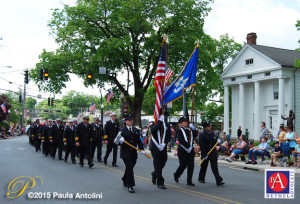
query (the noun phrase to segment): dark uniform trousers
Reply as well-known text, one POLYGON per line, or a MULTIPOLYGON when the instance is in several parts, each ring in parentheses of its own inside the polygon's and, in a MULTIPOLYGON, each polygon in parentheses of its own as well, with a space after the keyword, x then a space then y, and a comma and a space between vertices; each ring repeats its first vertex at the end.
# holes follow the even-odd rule
POLYGON ((67 160, 70 153, 71 153, 71 159, 73 162, 76 161, 75 156, 76 147, 75 143, 70 143, 72 144, 68 144, 65 149, 65 160, 67 160))
POLYGON ((42 140, 44 140, 43 145, 43 153, 46 155, 44 156, 49 156, 47 155, 51 152, 50 145, 49 136, 49 132, 51 127, 47 125, 47 126, 44 127, 42 133, 42 140))
MULTIPOLYGON (((121 146, 120 155, 125 165, 125 170, 123 178, 122 176, 122 180, 128 187, 132 187, 135 186, 134 175, 133 169, 136 163, 137 159, 137 151, 128 146, 127 144, 123 143, 121 146)), ((134 146, 138 146, 139 150, 144 150, 143 145, 141 141, 139 136, 139 132, 136 128, 132 128, 132 131, 129 131, 127 127, 123 128, 121 134, 127 142, 128 142, 134 146)))
MULTIPOLYGON (((152 139, 150 143, 149 148, 151 150, 151 154, 153 158, 153 160, 154 172, 152 172, 152 176, 154 176, 157 180, 157 186, 164 185, 164 179, 162 175, 162 171, 165 166, 166 163, 168 158, 167 155, 167 145, 166 145, 162 151, 160 151, 153 141, 154 138, 158 143, 158 137, 161 137, 161 135, 158 135, 158 131, 159 129, 162 133, 163 131, 162 127, 164 127, 163 124, 163 122, 159 120, 155 125, 151 126, 152 139)), ((164 143, 168 144, 171 138, 171 132, 169 124, 166 124, 167 129, 166 132, 164 143)))
POLYGON ((51 154, 52 157, 55 157, 56 156, 56 152, 58 148, 58 158, 61 159, 62 159, 62 152, 64 147, 63 142, 59 142, 53 141, 52 145, 50 146, 52 147, 51 150, 52 153, 51 154))
POLYGON ((91 164, 92 163, 91 152, 91 144, 80 144, 79 148, 80 158, 80 165, 83 165, 84 163, 85 156, 87 158, 88 162, 88 164, 91 164))
POLYGON ((98 161, 102 159, 102 141, 92 141, 91 148, 91 157, 93 161, 95 150, 97 147, 97 159, 98 161))
POLYGON ((77 143, 78 141, 80 145, 78 151, 79 149, 80 159, 80 163, 78 164, 83 165, 84 163, 85 156, 88 161, 88 163, 89 165, 93 163, 91 157, 91 148, 92 130, 92 125, 88 124, 84 124, 83 122, 76 127, 75 134, 75 140, 77 143))
MULTIPOLYGON (((223 181, 223 179, 219 174, 217 163, 218 159, 217 153, 216 149, 214 149, 205 161, 202 163, 201 168, 199 174, 198 180, 200 180, 205 181, 206 171, 207 171, 208 163, 209 161, 211 164, 211 168, 215 178, 217 184, 222 181, 223 181)), ((205 131, 203 131, 199 136, 197 142, 200 146, 201 151, 201 155, 202 159, 206 157, 208 155, 207 154, 215 144, 217 141, 217 136, 212 132, 209 133, 205 131)))
POLYGON ((118 145, 117 145, 113 142, 119 131, 119 125, 117 121, 117 119, 114 123, 111 121, 107 121, 104 128, 105 136, 104 134, 104 139, 108 141, 107 146, 107 148, 106 153, 104 157, 104 161, 107 161, 107 159, 112 150, 113 150, 113 159, 112 163, 113 165, 116 164, 117 160, 117 155, 118 145))
POLYGON ((41 125, 37 126, 37 124, 34 128, 34 144, 36 151, 41 150, 41 139, 38 137, 41 137, 40 129, 42 128, 41 125))

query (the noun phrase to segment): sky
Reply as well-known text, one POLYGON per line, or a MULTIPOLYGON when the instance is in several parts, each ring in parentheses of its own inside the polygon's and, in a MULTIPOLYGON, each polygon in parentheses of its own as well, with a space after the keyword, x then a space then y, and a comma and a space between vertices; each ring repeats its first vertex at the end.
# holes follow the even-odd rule
MULTIPOLYGON (((32 69, 38 61, 39 54, 45 49, 48 51, 54 51, 57 47, 54 38, 50 34, 50 29, 47 25, 51 18, 53 8, 62 8, 64 3, 69 4, 72 0, 10 0, 8 1, 1 1, 0 6, 0 88, 8 90, 16 91, 23 87, 24 82, 23 70, 27 68, 32 69), (4 66, 12 66, 12 68, 7 68, 4 66)), ((295 49, 299 47, 300 31, 297 31, 295 24, 300 18, 300 0, 216 0, 211 4, 212 10, 205 19, 205 32, 214 38, 219 39, 220 35, 227 33, 237 42, 243 44, 246 40, 246 35, 251 32, 257 32, 257 44, 287 49, 295 49)), ((56 95, 56 98, 60 98, 64 94, 71 90, 75 90, 89 94, 100 96, 98 88, 84 87, 83 81, 75 76, 71 76, 71 82, 67 82, 67 88, 62 90, 62 95, 56 95)), ((28 84, 28 94, 34 96, 40 94, 44 99, 53 96, 49 93, 39 93, 38 89, 32 81, 28 84)), ((0 93, 4 91, 0 89, 0 93)))

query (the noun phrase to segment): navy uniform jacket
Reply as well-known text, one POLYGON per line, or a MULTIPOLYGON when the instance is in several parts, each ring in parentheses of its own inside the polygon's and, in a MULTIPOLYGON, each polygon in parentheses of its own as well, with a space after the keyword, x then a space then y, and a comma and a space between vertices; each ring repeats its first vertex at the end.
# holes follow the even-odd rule
POLYGON ((64 126, 60 124, 58 128, 58 126, 59 125, 55 124, 51 126, 49 138, 51 141, 52 139, 54 143, 55 142, 62 143, 63 142, 63 138, 64 126))
POLYGON ((104 134, 103 126, 100 124, 96 125, 98 124, 93 124, 92 129, 93 134, 92 135, 92 141, 102 142, 102 141, 104 134))
MULTIPOLYGON (((136 147, 137 145, 140 150, 144 150, 142 142, 140 138, 140 131, 137 129, 133 127, 131 127, 132 129, 132 131, 128 131, 130 130, 126 127, 125 127, 120 131, 122 131, 121 135, 123 136, 126 141, 136 147)), ((120 153, 120 157, 123 158, 131 158, 133 155, 136 159, 137 157, 137 151, 123 142, 123 143, 121 146, 120 153)))
MULTIPOLYGON (((161 137, 161 135, 157 136, 158 132, 156 131, 164 132, 164 129, 163 122, 159 120, 156 124, 151 126, 151 128, 152 138, 154 138, 156 141, 158 145, 159 143, 158 137, 161 137)), ((166 145, 164 148, 164 150, 162 151, 161 152, 165 152, 167 151, 167 144, 168 144, 171 138, 171 132, 170 125, 166 123, 167 130, 166 133, 164 142, 166 145)), ((149 144, 149 149, 152 151, 159 151, 160 153, 159 149, 158 148, 152 140, 151 138, 150 146, 149 144)))
POLYGON ((39 130, 41 126, 42 125, 34 125, 32 133, 34 136, 32 136, 36 139, 38 139, 39 134, 39 130))
POLYGON ((63 136, 63 141, 68 143, 67 144, 67 145, 74 144, 75 144, 75 128, 73 125, 72 129, 70 126, 67 126, 64 131, 63 136))
MULTIPOLYGON (((179 141, 180 144, 178 146, 178 155, 192 154, 196 154, 194 152, 194 147, 189 154, 181 145, 182 145, 187 149, 189 149, 191 145, 190 144, 189 140, 190 136, 190 129, 188 128, 184 128, 184 129, 188 142, 186 141, 185 140, 184 136, 181 129, 183 128, 179 128, 176 133, 177 141, 179 141)), ((192 130, 193 135, 193 139, 194 141, 197 136, 197 132, 196 130, 192 130)), ((193 145, 193 142, 192 143, 193 145)))
POLYGON ((107 140, 109 144, 110 143, 114 143, 113 142, 116 137, 118 133, 120 128, 119 129, 119 125, 118 120, 115 120, 113 124, 111 120, 110 120, 106 122, 104 130, 105 135, 104 136, 104 140, 107 140))
MULTIPOLYGON (((217 137, 214 133, 215 132, 211 132, 209 133, 204 130, 199 136, 197 143, 200 145, 201 153, 201 158, 205 158, 207 155, 207 154, 213 147, 216 143, 218 138, 217 137)), ((217 153, 216 147, 211 153, 212 154, 217 153)))
POLYGON ((43 139, 45 143, 50 142, 49 138, 51 126, 47 125, 45 125, 44 129, 43 127, 42 136, 42 141, 43 139))
POLYGON ((92 136, 92 125, 90 124, 85 124, 82 122, 78 125, 77 126, 75 132, 75 141, 80 143, 80 146, 89 146, 91 144, 92 136))

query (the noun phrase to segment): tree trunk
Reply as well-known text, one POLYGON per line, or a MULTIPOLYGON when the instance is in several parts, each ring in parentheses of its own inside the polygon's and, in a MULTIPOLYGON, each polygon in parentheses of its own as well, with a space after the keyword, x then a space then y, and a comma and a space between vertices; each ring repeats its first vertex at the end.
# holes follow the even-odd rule
POLYGON ((129 104, 131 104, 130 106, 133 117, 133 125, 135 125, 141 127, 141 114, 142 106, 142 102, 144 99, 144 94, 138 94, 138 96, 135 96, 129 104))

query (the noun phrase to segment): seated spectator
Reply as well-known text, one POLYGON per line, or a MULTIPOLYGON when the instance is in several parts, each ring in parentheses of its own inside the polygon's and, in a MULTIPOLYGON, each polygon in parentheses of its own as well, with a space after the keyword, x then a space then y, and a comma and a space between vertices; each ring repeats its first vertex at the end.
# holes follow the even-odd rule
POLYGON ((230 156, 225 159, 227 161, 232 162, 232 159, 246 150, 247 150, 246 135, 244 134, 239 137, 239 141, 235 146, 234 144, 233 150, 230 156))
POLYGON ((267 142, 267 138, 265 137, 264 136, 261 140, 261 142, 259 146, 254 147, 250 149, 248 156, 248 161, 244 164, 257 164, 257 156, 262 154, 266 154, 268 150, 268 146, 269 147, 267 142), (252 161, 252 157, 253 155, 253 159, 252 161))
POLYGON ((279 142, 284 142, 286 137, 285 138, 286 134, 284 126, 280 126, 279 130, 280 132, 278 136, 279 142))
POLYGON ((300 168, 300 148, 299 143, 300 145, 300 139, 297 139, 296 142, 297 143, 295 147, 295 149, 292 153, 294 163, 293 167, 295 167, 300 168), (298 165, 297 167, 296 160, 297 158, 298 160, 298 165))
POLYGON ((282 150, 280 146, 279 148, 279 143, 277 140, 275 143, 275 149, 272 155, 271 156, 271 162, 270 166, 272 167, 276 167, 277 166, 276 163, 276 158, 280 156, 282 154, 282 150))

